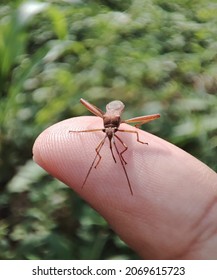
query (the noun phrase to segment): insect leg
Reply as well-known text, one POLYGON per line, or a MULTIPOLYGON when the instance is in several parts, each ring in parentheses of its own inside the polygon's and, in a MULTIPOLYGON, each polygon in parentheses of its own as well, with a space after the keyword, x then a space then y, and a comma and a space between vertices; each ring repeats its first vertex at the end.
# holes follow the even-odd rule
POLYGON ((102 131, 102 129, 92 129, 88 130, 84 130, 78 131, 69 130, 70 133, 73 133, 71 132, 76 133, 87 132, 91 132, 102 131))
POLYGON ((146 142, 141 141, 139 138, 139 136, 138 131, 132 130, 126 130, 118 129, 118 131, 122 132, 135 133, 137 137, 137 142, 148 145, 148 143, 146 142))
POLYGON ((96 161, 97 157, 99 157, 97 164, 95 165, 95 169, 99 163, 101 159, 101 155, 99 153, 105 141, 106 137, 104 137, 103 140, 102 139, 95 150, 96 150, 96 155, 89 169, 84 181, 82 185, 82 189, 83 188, 89 176, 92 169, 93 168, 96 161))
POLYGON ((96 168, 100 162, 102 157, 99 152, 100 152, 101 149, 105 142, 105 140, 107 136, 107 134, 99 144, 95 150, 97 154, 96 153, 96 158, 98 155, 99 158, 95 166, 93 167, 96 168))
MULTIPOLYGON (((127 164, 127 163, 123 157, 123 153, 127 151, 128 147, 121 139, 122 138, 119 138, 115 133, 115 136, 119 141, 122 145, 123 147, 124 145, 124 149, 121 153, 120 151, 120 155, 124 163, 127 164)), ((115 146, 115 141, 114 144, 115 146)))

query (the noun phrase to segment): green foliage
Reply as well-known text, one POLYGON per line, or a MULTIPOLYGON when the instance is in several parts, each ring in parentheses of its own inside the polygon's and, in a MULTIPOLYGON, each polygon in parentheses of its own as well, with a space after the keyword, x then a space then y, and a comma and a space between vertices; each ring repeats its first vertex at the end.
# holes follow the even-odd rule
POLYGON ((159 112, 163 116, 153 125, 146 125, 147 129, 186 150, 216 170, 217 122, 216 104, 217 78, 216 62, 217 56, 216 44, 217 40, 217 4, 213 1, 165 1, 161 0, 105 1, 45 1, 41 2, 21 1, 2 1, 0 8, 0 100, 0 145, 1 153, 0 168, 1 172, 0 219, 0 259, 64 259, 133 258, 137 257, 111 231, 105 221, 70 190, 55 180, 51 178, 30 160, 32 144, 37 136, 43 129, 56 122, 69 117, 86 114, 86 110, 79 105, 79 98, 83 97, 102 108, 110 100, 118 98, 126 104, 125 118, 159 112))

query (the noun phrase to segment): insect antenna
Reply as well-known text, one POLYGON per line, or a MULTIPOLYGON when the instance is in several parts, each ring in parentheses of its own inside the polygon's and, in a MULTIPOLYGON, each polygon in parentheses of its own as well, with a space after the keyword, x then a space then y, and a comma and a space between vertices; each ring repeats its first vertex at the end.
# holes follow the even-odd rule
POLYGON ((122 140, 118 137, 116 136, 118 135, 114 135, 124 147, 125 149, 124 151, 120 153, 118 149, 116 144, 115 139, 113 139, 113 143, 115 148, 118 155, 123 169, 127 180, 128 184, 131 194, 132 195, 133 195, 133 191, 131 185, 127 172, 125 166, 127 164, 125 160, 124 159, 122 154, 127 150, 127 147, 122 140))
MULTIPOLYGON (((109 139, 109 145, 111 152, 113 158, 115 163, 117 162, 115 157, 114 154, 112 146, 112 142, 110 138, 109 139)), ((113 140, 113 137, 112 138, 113 140)))

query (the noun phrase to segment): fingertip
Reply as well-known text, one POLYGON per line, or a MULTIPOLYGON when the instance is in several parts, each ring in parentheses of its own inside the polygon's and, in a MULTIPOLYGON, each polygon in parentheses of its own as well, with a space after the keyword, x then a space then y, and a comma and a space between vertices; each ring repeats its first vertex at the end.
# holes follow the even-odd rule
MULTIPOLYGON (((211 183, 207 181, 208 176, 201 176, 210 172, 206 166, 185 152, 173 145, 159 138, 141 130, 138 130, 140 140, 149 144, 143 146, 136 138, 135 133, 127 133, 129 129, 135 130, 135 128, 123 123, 121 126, 122 132, 116 132, 128 148, 124 153, 124 159, 126 163, 126 168, 132 188, 132 194, 120 161, 120 154, 116 164, 114 161, 107 141, 100 152, 101 158, 100 164, 92 170, 90 176, 86 177, 91 164, 96 156, 96 148, 105 136, 103 132, 99 131, 91 133, 70 133, 70 131, 79 131, 104 127, 100 117, 80 117, 66 120, 51 126, 39 135, 33 146, 33 155, 35 162, 51 174, 69 186, 92 205, 112 226, 126 242, 138 251, 141 251, 141 242, 148 240, 152 249, 161 246, 162 240, 157 243, 160 232, 167 237, 172 228, 180 228, 180 234, 176 232, 181 241, 182 237, 182 228, 189 225, 198 213, 198 206, 202 210, 213 194, 211 183), (87 177, 87 182, 82 189, 82 184, 87 177), (191 218, 186 223, 186 218, 189 214, 191 218), (156 225, 161 231, 155 231, 156 225)), ((123 149, 122 143, 117 141, 118 149, 123 149)))
POLYGON ((78 147, 81 143, 79 138, 74 134, 69 132, 72 130, 78 130, 82 129, 82 126, 87 126, 91 121, 92 117, 87 117, 85 120, 81 117, 77 118, 73 118, 65 120, 61 122, 57 123, 43 131, 36 139, 32 149, 33 153, 33 160, 44 169, 53 176, 59 179, 71 187, 76 187, 79 180, 81 166, 80 165, 81 160, 82 162, 83 155, 78 147))

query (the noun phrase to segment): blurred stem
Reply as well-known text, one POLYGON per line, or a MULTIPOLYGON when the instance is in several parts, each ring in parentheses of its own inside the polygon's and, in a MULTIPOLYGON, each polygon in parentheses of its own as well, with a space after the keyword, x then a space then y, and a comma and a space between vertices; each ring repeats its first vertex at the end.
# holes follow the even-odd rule
POLYGON ((90 250, 89 255, 88 254, 87 259, 98 260, 96 259, 101 259, 101 255, 104 247, 109 237, 109 235, 103 232, 98 232, 97 237, 96 235, 95 242, 94 241, 93 245, 90 250))

